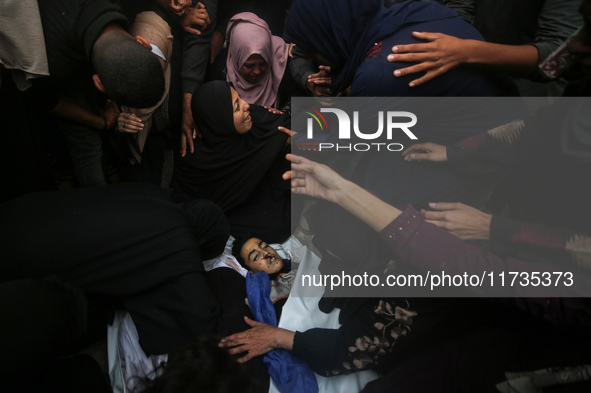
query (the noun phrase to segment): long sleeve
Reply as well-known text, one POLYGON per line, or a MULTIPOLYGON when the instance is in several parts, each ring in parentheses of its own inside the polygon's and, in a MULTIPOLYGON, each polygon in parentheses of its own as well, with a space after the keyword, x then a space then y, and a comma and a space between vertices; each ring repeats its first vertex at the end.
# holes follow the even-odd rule
MULTIPOLYGON (((545 261, 527 261, 511 257, 503 258, 467 243, 436 226, 426 222, 410 204, 400 215, 381 231, 379 235, 392 251, 394 256, 422 271, 432 271, 440 269, 450 274, 472 274, 481 275, 483 271, 491 272, 504 271, 521 272, 555 270, 553 265, 545 261)), ((512 295, 518 298, 512 300, 515 304, 526 311, 557 325, 583 325, 588 326, 591 321, 591 305, 588 299, 567 297, 559 298, 541 298, 539 289, 533 286, 514 286, 512 295)), ((587 272, 579 270, 575 279, 584 284, 590 280, 587 272)), ((478 295, 486 295, 486 289, 481 287, 470 287, 471 291, 478 295)), ((576 296, 576 292, 569 295, 576 296)))
POLYGON ((578 10, 581 2, 577 0, 546 0, 539 16, 538 21, 535 39, 532 43, 538 50, 539 54, 538 59, 538 64, 543 61, 578 28, 583 25, 583 20, 581 15, 578 10))
POLYGON ((344 357, 343 351, 346 346, 339 343, 341 336, 341 329, 333 329, 316 328, 301 332, 296 332, 294 337, 293 350, 294 355, 304 360, 312 370, 318 374, 326 376, 343 372, 342 361, 344 357), (319 352, 318 348, 323 348, 319 352))
POLYGON ((181 68, 182 92, 193 94, 198 87, 204 82, 206 69, 209 61, 210 42, 216 25, 217 4, 217 0, 203 0, 212 23, 200 34, 191 34, 184 32, 183 39, 182 70, 181 68))
POLYGON ((474 18, 476 6, 476 0, 446 0, 442 3, 452 9, 456 11, 462 18, 469 23, 472 23, 474 18))
POLYGON ((447 152, 448 162, 453 171, 461 175, 472 178, 481 178, 501 173, 509 169, 521 156, 524 144, 524 131, 525 123, 521 120, 515 120, 509 123, 454 143, 447 146, 447 152))
POLYGON ((493 216, 490 235, 492 251, 500 255, 507 254, 520 254, 547 259, 567 265, 573 265, 588 269, 591 268, 591 236, 573 231, 559 229, 544 225, 523 222, 500 216, 493 216))
POLYGON ((316 70, 313 63, 307 60, 303 52, 296 46, 295 46, 292 51, 293 58, 289 58, 288 63, 289 71, 296 82, 303 90, 307 92, 307 80, 308 76, 316 72, 316 70))
POLYGON ((431 300, 427 303, 414 300, 386 298, 367 298, 365 299, 345 299, 337 306, 342 309, 339 319, 342 324, 338 329, 315 328, 295 333, 292 351, 297 356, 304 360, 312 370, 321 375, 330 376, 350 373, 370 369, 383 372, 382 367, 391 362, 393 356, 400 357, 417 342, 428 340, 431 332, 440 328, 441 315, 446 311, 439 300, 431 300), (356 310, 349 314, 352 309, 356 310))

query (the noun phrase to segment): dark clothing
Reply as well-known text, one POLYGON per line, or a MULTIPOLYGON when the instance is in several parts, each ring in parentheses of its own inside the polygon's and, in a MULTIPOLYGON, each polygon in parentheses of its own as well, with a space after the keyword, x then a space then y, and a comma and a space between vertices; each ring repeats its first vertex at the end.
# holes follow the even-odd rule
POLYGON ((68 191, 31 194, 3 204, 0 208, 1 235, 0 253, 3 264, 0 274, 0 282, 12 280, 56 275, 86 292, 95 292, 118 299, 131 314, 138 329, 141 344, 146 353, 167 353, 198 335, 211 332, 214 328, 217 308, 215 299, 205 280, 202 260, 213 257, 221 252, 229 234, 226 222, 218 208, 212 203, 200 200, 185 204, 176 204, 171 201, 168 191, 149 185, 120 184, 106 187, 68 191))
MULTIPOLYGON (((67 96, 85 110, 98 114, 104 105, 105 97, 99 94, 92 81, 92 76, 95 72, 91 60, 93 46, 105 27, 109 25, 118 25, 124 28, 128 28, 128 21, 121 11, 118 2, 111 0, 74 1, 61 0, 57 1, 38 1, 45 42, 50 75, 43 90, 36 92, 39 96, 39 100, 55 103, 60 95, 67 96)), ((74 170, 79 184, 83 186, 105 185, 105 180, 102 168, 102 139, 98 130, 84 124, 63 120, 60 124, 68 143, 74 166, 74 170)))
MULTIPOLYGON (((410 206, 381 233, 395 256, 422 270, 441 268, 451 272, 474 272, 481 275, 484 270, 539 271, 573 271, 577 279, 572 292, 565 292, 570 296, 577 296, 589 275, 589 241, 591 216, 588 209, 582 208, 591 197, 589 183, 590 161, 577 155, 590 154, 588 116, 585 108, 589 105, 584 101, 573 101, 564 99, 527 121, 525 131, 518 127, 508 127, 503 130, 493 130, 449 146, 449 160, 455 168, 460 168, 474 176, 480 171, 489 176, 493 168, 502 169, 509 167, 511 171, 494 193, 491 203, 494 207, 490 233, 492 253, 483 251, 428 223, 410 206), (510 213, 508 217, 497 214, 499 208, 510 213), (467 170, 468 163, 475 163, 467 170)), ((538 298, 541 292, 533 287, 515 287, 515 295, 528 298, 514 300, 521 308, 556 325, 587 326, 591 323, 591 306, 587 299, 567 298, 554 299, 538 298)))
MULTIPOLYGON (((247 298, 245 278, 237 272, 229 268, 216 268, 206 273, 207 279, 211 286, 215 294, 219 304, 219 315, 216 333, 224 337, 247 330, 251 327, 245 323, 244 316, 254 319, 251 310, 245 300, 247 298)), ((260 392, 268 392, 269 378, 266 367, 263 362, 263 354, 252 359, 245 364, 249 373, 254 379, 260 383, 261 387, 260 392)))
POLYGON ((286 0, 222 0, 218 0, 218 21, 215 30, 219 32, 225 37, 228 23, 231 18, 235 15, 242 12, 252 12, 267 23, 271 31, 272 35, 282 36, 285 23, 285 18, 288 4, 286 0))
MULTIPOLYGON (((44 133, 41 128, 43 124, 47 129, 49 121, 38 113, 46 108, 38 107, 44 103, 36 101, 36 95, 32 92, 36 87, 31 88, 24 92, 19 91, 12 78, 11 72, 0 66, 0 77, 2 78, 0 92, 0 122, 2 129, 0 137, 0 181, 2 185, 0 193, 0 202, 34 191, 55 189, 56 185, 49 158, 42 142, 44 133)), ((55 106, 55 101, 50 108, 55 106)))
POLYGON ((509 82, 501 83, 498 78, 477 71, 454 70, 428 84, 412 88, 407 85, 414 77, 393 78, 394 69, 407 67, 409 63, 389 63, 386 58, 392 45, 419 42, 410 35, 414 31, 438 31, 463 38, 482 39, 475 29, 457 16, 455 12, 435 2, 408 1, 385 8, 379 0, 365 1, 348 1, 346 5, 329 1, 305 0, 294 3, 290 10, 284 35, 286 42, 298 44, 305 50, 317 52, 332 63, 332 77, 331 92, 341 92, 351 85, 351 96, 500 96, 513 94, 509 82))
POLYGON ((187 93, 194 94, 198 87, 204 82, 207 66, 209 65, 210 45, 211 39, 216 25, 218 4, 218 0, 203 0, 202 2, 205 6, 211 21, 211 24, 199 34, 192 34, 183 31, 182 66, 181 71, 182 87, 182 93, 187 93))
POLYGON ((106 25, 115 24, 127 28, 127 19, 123 15, 117 1, 111 0, 76 1, 60 0, 56 1, 38 1, 46 46, 48 63, 51 78, 56 78, 60 84, 71 83, 73 77, 87 78, 94 73, 90 62, 93 45, 106 25))
POLYGON ((589 102, 564 98, 552 106, 542 109, 549 114, 541 113, 524 121, 516 121, 447 146, 448 161, 454 172, 470 179, 508 174, 496 190, 490 203, 490 209, 499 214, 504 207, 509 206, 510 218, 495 213, 491 225, 491 247, 496 254, 503 256, 532 254, 540 258, 572 264, 583 263, 588 260, 591 250, 583 245, 591 230, 589 223, 591 216, 582 207, 591 197, 591 191, 586 180, 591 168, 584 155, 591 151, 589 143, 585 137, 588 133, 586 108, 589 102))
POLYGON ((469 0, 446 0, 445 4, 459 13, 464 19, 473 24, 488 42, 510 45, 519 45, 530 44, 535 46, 539 51, 538 64, 544 60, 579 27, 584 23, 578 9, 581 3, 579 0, 535 0, 507 1, 469 0))
POLYGON ((181 159, 176 167, 173 182, 174 188, 194 198, 204 198, 216 202, 226 213, 233 232, 250 232, 270 242, 282 242, 289 236, 290 231, 289 184, 281 178, 282 170, 287 168, 287 162, 284 158, 283 151, 287 136, 276 129, 279 125, 288 126, 290 116, 270 114, 266 109, 252 105, 249 110, 252 120, 252 128, 244 134, 239 134, 234 127, 233 116, 233 107, 229 82, 215 81, 203 85, 193 98, 193 114, 202 137, 195 141, 195 152, 181 159))
POLYGON ((292 56, 288 60, 288 68, 290 73, 295 81, 298 85, 304 92, 308 92, 307 87, 307 82, 308 76, 317 72, 314 63, 310 61, 306 58, 306 53, 297 45, 292 48, 292 56))
MULTIPOLYGON (((453 303, 446 299, 396 299, 359 298, 355 299, 329 299, 337 302, 340 309, 339 322, 341 326, 337 329, 314 328, 303 332, 296 332, 294 337, 293 354, 305 360, 313 371, 324 376, 340 375, 369 369, 381 372, 385 372, 414 352, 428 348, 444 340, 448 340, 461 331, 454 323, 453 303)), ((323 306, 324 298, 320 303, 320 309, 324 312, 323 306)))
MULTIPOLYGON (((5 319, 0 328, 0 343, 3 349, 0 359, 1 372, 0 377, 0 385, 5 389, 6 378, 11 379, 18 376, 26 370, 33 370, 55 357, 68 354, 67 350, 72 350, 73 344, 82 337, 87 327, 87 299, 80 289, 65 283, 55 277, 50 278, 14 280, 0 283, 0 309, 5 319)), ((17 386, 27 385, 21 379, 17 386)), ((9 262, 3 258, 3 263, 9 262)))
MULTIPOLYGON (((583 19, 578 11, 581 1, 577 0, 523 0, 519 1, 503 0, 448 0, 443 3, 456 11, 466 20, 473 24, 488 42, 507 45, 533 45, 538 51, 537 65, 541 65, 577 28, 583 25, 583 19)), ((523 73, 516 81, 522 96, 560 96, 565 88, 566 80, 560 77, 552 81, 535 65, 530 70, 523 73)))

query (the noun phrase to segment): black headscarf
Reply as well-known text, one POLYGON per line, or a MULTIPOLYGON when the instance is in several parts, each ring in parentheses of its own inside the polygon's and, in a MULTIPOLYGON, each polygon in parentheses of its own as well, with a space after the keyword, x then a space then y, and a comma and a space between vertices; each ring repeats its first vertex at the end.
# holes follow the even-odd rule
POLYGON ((286 115, 276 115, 259 106, 251 105, 250 110, 253 126, 247 133, 240 134, 236 131, 233 120, 233 108, 231 96, 231 86, 228 82, 214 81, 202 85, 193 97, 192 110, 201 138, 195 141, 195 152, 184 157, 175 169, 174 186, 194 198, 204 198, 215 201, 225 212, 243 204, 257 188, 285 146, 287 136, 278 130, 278 126, 289 127, 290 117, 286 115))

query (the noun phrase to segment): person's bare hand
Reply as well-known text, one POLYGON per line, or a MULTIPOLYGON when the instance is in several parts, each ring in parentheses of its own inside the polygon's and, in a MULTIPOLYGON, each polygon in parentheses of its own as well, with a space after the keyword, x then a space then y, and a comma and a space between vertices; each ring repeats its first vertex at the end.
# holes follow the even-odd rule
POLYGON ((264 106, 264 108, 268 110, 270 112, 274 114, 278 114, 280 115, 285 113, 283 112, 278 109, 268 106, 264 106))
POLYGON ((473 240, 480 239, 488 240, 490 237, 490 227, 492 216, 479 210, 461 203, 430 203, 429 206, 436 211, 420 210, 425 217, 426 221, 445 229, 454 235, 464 240, 473 239, 473 240))
POLYGON ((117 124, 117 120, 120 113, 120 111, 117 105, 113 100, 107 99, 103 108, 101 112, 103 116, 107 123, 107 129, 110 130, 117 124))
POLYGON ((192 94, 188 93, 183 93, 183 108, 181 130, 181 156, 185 157, 188 149, 192 154, 194 151, 194 140, 198 137, 200 137, 200 135, 194 121, 191 108, 192 94))
POLYGON ((293 131, 281 126, 279 126, 278 129, 279 131, 284 133, 288 135, 288 138, 286 142, 285 147, 291 145, 291 137, 295 134, 297 134, 297 132, 293 131))
POLYGON ((287 153, 286 158, 292 162, 291 169, 283 174, 284 179, 291 179, 291 192, 299 194, 303 194, 327 200, 328 201, 337 203, 339 190, 341 189, 344 179, 332 169, 325 165, 314 162, 303 157, 287 153))
POLYGON ((210 63, 214 64, 213 63, 218 54, 220 53, 223 47, 224 39, 224 37, 221 32, 217 31, 214 31, 210 44, 210 63))
POLYGON ((289 46, 288 52, 288 56, 291 58, 293 58, 293 53, 292 55, 293 48, 297 45, 293 43, 290 43, 289 46))
POLYGON ((322 96, 331 96, 330 87, 332 80, 331 74, 331 70, 329 66, 319 65, 319 72, 309 75, 307 80, 306 87, 310 92, 313 96, 317 97, 322 96))
POLYGON ((119 114, 117 122, 118 122, 118 130, 121 132, 132 133, 136 133, 142 130, 144 126, 142 122, 135 114, 127 113, 121 113, 119 114))
POLYGON ((410 82, 411 87, 420 85, 436 77, 445 73, 467 61, 466 44, 466 40, 440 33, 413 32, 413 37, 430 42, 425 43, 401 45, 394 46, 392 49, 393 54, 388 55, 387 60, 390 62, 412 62, 417 64, 404 68, 398 69, 394 71, 394 76, 398 77, 421 72, 427 72, 423 76, 410 82))
POLYGON ((169 5, 170 10, 175 14, 180 15, 183 11, 186 8, 191 6, 191 0, 170 0, 169 5))
POLYGON ((207 28, 211 23, 208 13, 203 3, 199 2, 195 7, 187 7, 183 9, 180 18, 180 24, 186 32, 193 34, 201 34, 201 31, 207 28))
POLYGON ((244 317, 245 321, 251 328, 243 332, 237 333, 224 338, 219 342, 219 347, 228 348, 231 355, 245 353, 247 354, 237 360, 240 363, 244 363, 257 356, 262 355, 274 349, 279 348, 291 349, 293 342, 293 332, 283 329, 274 327, 270 325, 252 320, 248 317, 244 317))
POLYGON ((403 151, 402 155, 405 161, 414 161, 421 162, 419 161, 443 162, 447 161, 447 150, 446 146, 428 142, 413 145, 403 151))

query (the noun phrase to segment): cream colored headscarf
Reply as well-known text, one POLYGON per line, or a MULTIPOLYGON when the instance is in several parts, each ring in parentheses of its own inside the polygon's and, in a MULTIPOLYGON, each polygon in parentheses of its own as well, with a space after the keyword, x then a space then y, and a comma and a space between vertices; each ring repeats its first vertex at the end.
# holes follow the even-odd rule
MULTIPOLYGON (((143 122, 144 126, 143 130, 130 136, 135 138, 141 152, 144 146, 152 124, 152 114, 164 101, 168 95, 170 86, 170 77, 171 73, 170 64, 170 59, 172 52, 173 38, 170 27, 162 18, 152 11, 147 11, 137 15, 135 21, 130 30, 130 34, 135 37, 140 36, 146 39, 153 47, 153 52, 164 61, 165 91, 160 101, 154 107, 140 109, 123 106, 121 108, 123 112, 135 114, 143 122), (160 50, 161 54, 154 48, 154 45, 160 50), (160 56, 163 55, 164 59, 160 56)), ((136 150, 132 147, 132 151, 137 161, 141 163, 141 158, 136 150)))

